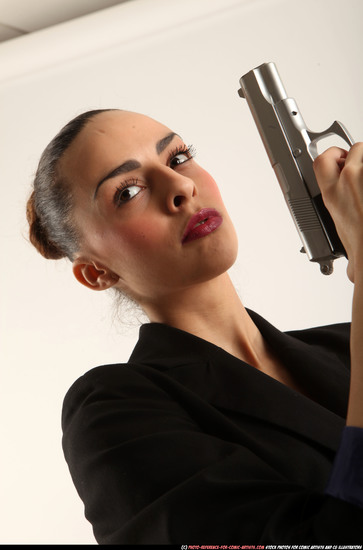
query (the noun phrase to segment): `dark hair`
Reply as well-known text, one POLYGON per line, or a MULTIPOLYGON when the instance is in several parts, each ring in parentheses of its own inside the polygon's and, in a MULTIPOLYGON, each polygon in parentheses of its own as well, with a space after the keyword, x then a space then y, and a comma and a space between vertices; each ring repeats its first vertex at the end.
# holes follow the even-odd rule
POLYGON ((29 231, 30 241, 45 258, 56 259, 67 257, 72 261, 75 254, 79 249, 80 241, 80 235, 73 218, 73 194, 70 182, 60 176, 58 168, 58 162, 66 150, 91 118, 100 113, 115 110, 113 109, 99 109, 85 112, 71 120, 53 139, 45 149, 40 159, 33 185, 33 190, 27 204, 27 218, 29 225, 29 231))

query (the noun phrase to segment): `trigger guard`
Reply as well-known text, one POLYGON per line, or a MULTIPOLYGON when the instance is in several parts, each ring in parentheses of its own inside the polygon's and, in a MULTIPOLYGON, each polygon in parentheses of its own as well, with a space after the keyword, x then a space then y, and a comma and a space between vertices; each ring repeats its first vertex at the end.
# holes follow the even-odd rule
POLYGON ((340 137, 350 146, 354 145, 354 140, 347 130, 343 124, 337 121, 333 121, 335 122, 326 130, 322 132, 316 133, 317 132, 312 132, 308 130, 307 133, 312 143, 316 142, 331 135, 336 135, 340 137))

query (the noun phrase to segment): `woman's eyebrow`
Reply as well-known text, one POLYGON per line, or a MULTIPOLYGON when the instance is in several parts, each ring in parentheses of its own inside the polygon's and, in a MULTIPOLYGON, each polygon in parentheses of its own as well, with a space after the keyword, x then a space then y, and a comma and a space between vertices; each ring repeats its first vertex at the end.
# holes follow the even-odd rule
POLYGON ((179 134, 172 132, 160 140, 156 143, 156 151, 159 156, 165 149, 173 139, 175 137, 181 137, 177 135, 179 134))
POLYGON ((114 169, 99 182, 96 187, 94 195, 94 200, 96 197, 99 189, 102 184, 107 180, 136 169, 141 167, 141 163, 135 160, 129 160, 127 161, 126 161, 122 164, 114 169))
MULTIPOLYGON (((126 161, 119 166, 112 170, 112 171, 99 181, 96 187, 94 195, 94 200, 96 197, 99 189, 102 184, 107 180, 136 169, 142 167, 139 161, 132 159, 126 161)), ((156 151, 159 156, 165 149, 173 139, 176 136, 180 137, 177 133, 171 132, 166 136, 158 141, 156 144, 156 151)))

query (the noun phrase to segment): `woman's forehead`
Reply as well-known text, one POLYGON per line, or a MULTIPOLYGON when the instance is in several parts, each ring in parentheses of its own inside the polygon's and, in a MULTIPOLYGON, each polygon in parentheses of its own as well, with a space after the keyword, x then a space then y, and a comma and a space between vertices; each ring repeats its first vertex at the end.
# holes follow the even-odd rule
POLYGON ((108 111, 96 115, 90 119, 66 151, 60 162, 59 168, 66 177, 76 177, 80 180, 92 180, 95 176, 102 177, 106 171, 130 158, 137 158, 143 150, 155 150, 155 144, 171 131, 168 128, 148 116, 127 111, 108 111))
POLYGON ((64 156, 67 157, 76 155, 79 159, 81 155, 94 155, 98 156, 98 153, 104 153, 108 150, 116 149, 130 152, 133 150, 155 142, 166 133, 171 132, 167 127, 153 119, 145 115, 128 111, 121 111, 116 110, 99 113, 90 119, 70 145, 64 156))
POLYGON ((92 118, 84 128, 89 133, 97 133, 109 135, 117 134, 121 136, 126 134, 129 138, 134 134, 147 132, 147 135, 164 131, 169 129, 166 126, 151 118, 143 114, 127 111, 120 111, 115 110, 101 113, 92 118))

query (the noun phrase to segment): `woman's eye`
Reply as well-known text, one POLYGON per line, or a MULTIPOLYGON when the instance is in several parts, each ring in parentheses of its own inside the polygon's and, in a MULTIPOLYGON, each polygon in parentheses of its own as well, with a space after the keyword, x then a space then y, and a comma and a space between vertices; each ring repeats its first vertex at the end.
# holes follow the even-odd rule
POLYGON ((114 203, 118 206, 122 205, 124 203, 128 202, 136 196, 143 188, 138 185, 134 184, 130 185, 122 186, 118 188, 115 194, 114 199, 114 203))
POLYGON ((169 164, 171 168, 174 168, 188 161, 194 157, 195 155, 195 151, 193 147, 194 146, 185 147, 187 146, 181 146, 183 147, 179 148, 171 153, 170 157, 169 164))
POLYGON ((187 153, 179 153, 172 158, 170 164, 171 167, 177 166, 182 164, 191 158, 187 153))

